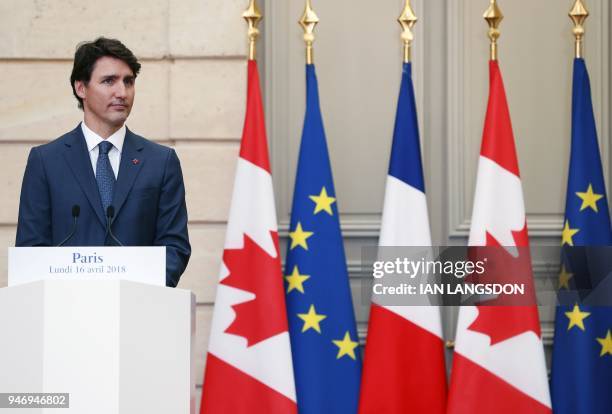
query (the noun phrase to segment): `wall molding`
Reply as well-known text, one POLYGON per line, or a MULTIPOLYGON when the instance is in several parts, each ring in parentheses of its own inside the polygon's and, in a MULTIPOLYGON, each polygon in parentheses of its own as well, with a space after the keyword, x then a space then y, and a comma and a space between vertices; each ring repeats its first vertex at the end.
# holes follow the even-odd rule
MULTIPOLYGON (((450 238, 459 238, 468 237, 471 220, 470 206, 476 176, 468 176, 469 155, 466 151, 469 146, 470 135, 469 122, 472 108, 465 92, 472 89, 468 81, 468 62, 473 61, 473 45, 466 40, 471 17, 466 12, 471 6, 470 2, 450 0, 447 4, 448 47, 447 52, 447 85, 448 89, 447 122, 448 163, 447 176, 449 187, 448 208, 447 212, 449 225, 448 234, 450 238)), ((610 98, 610 31, 608 23, 610 16, 610 7, 607 0, 597 0, 590 3, 591 17, 587 23, 586 58, 590 71, 594 106, 604 173, 610 187, 610 122, 609 118, 610 98)), ((531 238, 559 237, 563 226, 563 215, 554 212, 534 214, 528 212, 527 217, 529 231, 531 238)), ((568 18, 567 41, 571 42, 571 23, 568 18)), ((486 42, 486 27, 483 21, 483 32, 482 41, 486 42)), ((564 138, 570 138, 570 130, 564 138)), ((564 184, 568 177, 562 177, 564 184)), ((566 86, 571 89, 571 83, 566 86)), ((481 81, 488 82, 488 78, 481 81)))

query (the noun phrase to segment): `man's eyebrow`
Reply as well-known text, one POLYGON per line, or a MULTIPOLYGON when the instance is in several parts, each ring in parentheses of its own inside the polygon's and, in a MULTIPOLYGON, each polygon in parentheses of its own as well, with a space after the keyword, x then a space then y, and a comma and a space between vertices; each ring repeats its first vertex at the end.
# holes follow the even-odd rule
MULTIPOLYGON (((116 74, 110 74, 108 75, 102 75, 100 79, 105 80, 109 79, 116 80, 122 77, 116 74)), ((134 75, 126 75, 122 78, 128 80, 132 80, 136 78, 134 75)))

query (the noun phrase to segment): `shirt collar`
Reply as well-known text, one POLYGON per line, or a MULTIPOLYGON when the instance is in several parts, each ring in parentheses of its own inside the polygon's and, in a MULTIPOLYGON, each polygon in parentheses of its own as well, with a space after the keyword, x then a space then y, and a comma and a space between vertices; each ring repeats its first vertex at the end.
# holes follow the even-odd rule
MULTIPOLYGON (((82 131, 85 138, 88 150, 90 152, 101 142, 105 140, 86 126, 84 120, 81 124, 82 131)), ((126 128, 125 123, 123 126, 109 137, 106 140, 112 144, 121 154, 122 149, 125 139, 126 132, 126 128)))

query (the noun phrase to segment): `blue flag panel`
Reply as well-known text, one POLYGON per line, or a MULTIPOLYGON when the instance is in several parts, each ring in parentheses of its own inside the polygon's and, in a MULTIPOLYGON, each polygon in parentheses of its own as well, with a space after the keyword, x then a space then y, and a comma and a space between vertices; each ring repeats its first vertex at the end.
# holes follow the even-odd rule
POLYGON ((357 413, 361 368, 361 359, 352 302, 331 168, 320 109, 317 82, 314 65, 306 65, 307 103, 294 192, 285 275, 288 314, 299 414, 345 414, 357 413))
POLYGON ((418 124, 414 89, 411 76, 412 68, 410 63, 404 63, 396 116, 395 120, 394 135, 388 174, 425 193, 422 163, 421 159, 419 135, 419 130, 416 126, 418 124))
MULTIPOLYGON (((596 257, 590 257, 586 251, 573 251, 570 246, 612 246, 612 234, 605 185, 599 150, 591 97, 589 76, 583 59, 576 59, 574 63, 572 110, 572 133, 571 152, 562 245, 569 250, 563 254, 559 284, 560 294, 576 288, 580 278, 592 278, 597 264, 596 257)), ((577 303, 557 307, 556 315, 551 387, 552 391, 553 409, 556 414, 612 414, 612 307, 591 307, 577 303)), ((598 269, 596 273, 602 273, 602 269, 598 269)))

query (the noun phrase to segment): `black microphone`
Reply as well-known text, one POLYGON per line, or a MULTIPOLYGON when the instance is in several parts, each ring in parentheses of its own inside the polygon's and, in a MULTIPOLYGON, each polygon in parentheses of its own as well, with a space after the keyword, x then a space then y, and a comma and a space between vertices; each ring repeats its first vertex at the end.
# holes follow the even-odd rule
POLYGON ((107 209, 107 235, 108 235, 114 240, 116 244, 122 247, 125 246, 116 238, 111 229, 111 225, 115 214, 115 210, 113 205, 109 205, 107 209))
POLYGON ((67 237, 61 242, 57 245, 57 247, 61 247, 71 239, 74 235, 76 233, 78 218, 80 214, 80 206, 75 204, 72 208, 73 225, 71 231, 67 237))

